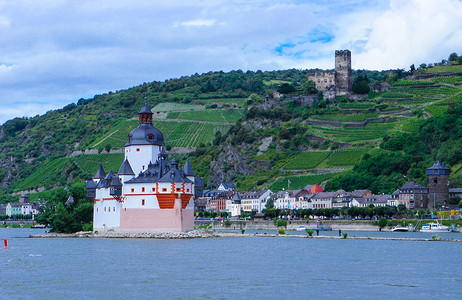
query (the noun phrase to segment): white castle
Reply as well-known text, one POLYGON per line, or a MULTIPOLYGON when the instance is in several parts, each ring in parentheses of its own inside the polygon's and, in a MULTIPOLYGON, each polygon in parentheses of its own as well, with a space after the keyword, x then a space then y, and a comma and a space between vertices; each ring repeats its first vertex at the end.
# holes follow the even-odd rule
POLYGON ((110 230, 126 232, 180 232, 194 229, 194 198, 202 193, 203 179, 195 176, 188 158, 183 169, 178 169, 178 163, 175 158, 169 162, 162 133, 152 125, 152 111, 146 103, 139 113, 139 126, 128 135, 128 140, 124 148, 125 158, 117 174, 111 171, 106 175, 101 164, 93 179, 86 183, 88 197, 93 199, 94 205, 93 230, 98 231, 105 231, 110 230))

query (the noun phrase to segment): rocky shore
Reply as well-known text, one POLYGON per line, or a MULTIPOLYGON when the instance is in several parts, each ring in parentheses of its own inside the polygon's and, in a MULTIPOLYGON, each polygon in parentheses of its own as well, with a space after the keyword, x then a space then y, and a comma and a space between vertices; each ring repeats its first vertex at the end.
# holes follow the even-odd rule
POLYGON ((286 234, 282 235, 278 234, 244 234, 233 232, 218 232, 210 230, 195 230, 187 232, 166 232, 162 233, 158 232, 142 232, 138 233, 120 232, 99 232, 95 233, 89 232, 79 232, 71 234, 61 233, 48 233, 33 235, 29 238, 124 238, 147 239, 182 239, 205 238, 241 237, 239 238, 250 237, 283 238, 297 238, 320 239, 337 239, 360 240, 379 240, 402 241, 429 241, 452 242, 462 242, 462 240, 452 239, 444 239, 440 237, 430 239, 422 238, 410 238, 376 237, 354 237, 324 236, 294 235, 286 234))

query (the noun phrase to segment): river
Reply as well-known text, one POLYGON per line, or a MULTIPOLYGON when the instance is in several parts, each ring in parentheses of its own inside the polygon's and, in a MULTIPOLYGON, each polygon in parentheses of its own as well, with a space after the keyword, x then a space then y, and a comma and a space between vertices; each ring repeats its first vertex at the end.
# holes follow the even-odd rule
MULTIPOLYGON (((0 248, 0 299, 195 299, 199 298, 242 299, 303 299, 312 298, 321 299, 344 298, 351 299, 394 298, 399 299, 462 298, 462 283, 461 264, 462 242, 438 242, 332 239, 305 239, 246 237, 176 240, 64 238, 33 239, 27 238, 30 234, 40 233, 44 230, 0 228, 0 239, 8 239, 9 249, 0 248)), ((364 234, 351 232, 349 236, 364 234)), ((443 237, 452 238, 449 233, 443 237)))

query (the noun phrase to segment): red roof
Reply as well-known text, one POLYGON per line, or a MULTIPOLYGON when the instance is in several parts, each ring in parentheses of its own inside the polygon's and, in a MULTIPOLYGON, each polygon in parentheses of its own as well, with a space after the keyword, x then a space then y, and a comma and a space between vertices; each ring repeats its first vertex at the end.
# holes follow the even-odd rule
POLYGON ((308 190, 309 195, 310 194, 315 193, 320 193, 324 191, 319 185, 315 184, 316 185, 313 185, 311 189, 308 190))

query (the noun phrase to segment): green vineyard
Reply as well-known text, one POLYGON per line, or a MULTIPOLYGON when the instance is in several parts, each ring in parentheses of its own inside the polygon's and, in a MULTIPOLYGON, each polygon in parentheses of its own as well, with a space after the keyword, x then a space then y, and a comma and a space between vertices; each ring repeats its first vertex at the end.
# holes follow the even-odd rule
POLYGON ((310 169, 314 168, 328 157, 332 152, 330 151, 311 151, 309 152, 302 152, 300 153, 293 159, 287 164, 283 168, 288 170, 295 169, 310 169))

